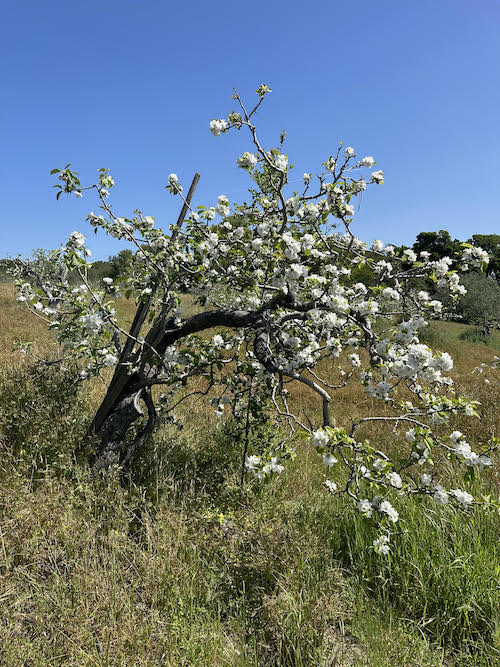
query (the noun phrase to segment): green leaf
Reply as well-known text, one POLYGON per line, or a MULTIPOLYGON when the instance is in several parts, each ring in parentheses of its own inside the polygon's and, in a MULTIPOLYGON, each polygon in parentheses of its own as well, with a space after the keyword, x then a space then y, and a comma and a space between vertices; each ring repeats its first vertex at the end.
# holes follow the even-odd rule
POLYGON ((54 170, 53 168, 50 172, 51 176, 53 174, 60 173, 60 170, 56 168, 54 170))

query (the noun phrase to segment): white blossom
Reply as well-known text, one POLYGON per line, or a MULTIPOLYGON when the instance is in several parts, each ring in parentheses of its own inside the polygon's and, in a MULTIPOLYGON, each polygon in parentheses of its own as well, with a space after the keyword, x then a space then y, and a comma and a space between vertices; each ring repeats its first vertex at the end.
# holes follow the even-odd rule
POLYGON ((471 504, 474 500, 473 496, 467 492, 459 489, 451 489, 450 494, 454 495, 457 500, 464 506, 471 504))
POLYGON ((257 157, 253 153, 249 152, 244 152, 242 156, 237 159, 237 163, 240 168, 248 169, 254 167, 257 163, 257 157))
POLYGON ((259 456, 255 455, 251 455, 246 458, 245 462, 245 466, 250 470, 255 470, 255 468, 259 465, 261 460, 259 456))
POLYGON ((337 458, 330 453, 328 454, 323 455, 323 464, 328 467, 330 467, 334 465, 334 464, 338 462, 337 458))
POLYGON ((360 161, 360 165, 365 167, 370 168, 374 165, 375 161, 373 157, 371 156, 366 156, 360 161))
POLYGON ((118 362, 118 358, 114 355, 110 353, 109 353, 104 356, 103 360, 103 364, 106 366, 113 366, 117 364, 118 362))
POLYGON ((353 353, 349 355, 350 360, 353 367, 360 367, 361 365, 361 360, 358 354, 354 353, 353 353))
POLYGON ((69 243, 70 243, 76 247, 83 247, 83 246, 85 242, 85 236, 81 233, 77 231, 74 231, 70 234, 69 239, 69 243))
POLYGON ((333 493, 338 490, 336 489, 338 488, 336 483, 334 481, 330 480, 326 480, 324 483, 326 487, 330 493, 333 493))
POLYGON ((448 503, 448 495, 441 485, 434 485, 433 497, 437 504, 443 505, 448 503))
POLYGON ((421 475, 420 480, 421 484, 425 487, 429 487, 431 483, 432 479, 431 475, 425 473, 421 475))
POLYGON ((415 429, 413 428, 412 428, 407 431, 406 432, 405 437, 408 443, 413 443, 416 439, 415 429))
POLYGON ((403 254, 407 260, 411 262, 415 262, 417 259, 416 253, 413 250, 409 249, 405 249, 403 254))
POLYGON ((288 163, 288 158, 286 155, 282 154, 278 154, 273 156, 274 165, 280 170, 282 171, 286 171, 288 163))
POLYGON ((312 433, 312 443, 314 447, 319 448, 323 448, 327 446, 330 440, 327 431, 320 429, 312 433))
POLYGON ((82 317, 83 324, 89 333, 95 333, 99 332, 103 324, 103 320, 101 316, 97 313, 90 313, 82 317))
POLYGON ((398 489, 402 489, 402 480, 399 474, 395 472, 392 472, 387 475, 388 482, 393 486, 398 489))
POLYGON ((374 540, 372 545, 377 553, 385 555, 389 553, 390 549, 389 542, 389 537, 386 535, 381 535, 380 537, 374 540))
POLYGON ((369 518, 372 516, 373 512, 373 507, 371 502, 367 499, 363 499, 358 502, 357 507, 359 512, 365 515, 369 518))
POLYGON ((379 171, 372 172, 371 176, 372 182, 376 183, 377 184, 384 184, 384 174, 382 170, 377 170, 379 171))
POLYGON ((214 136, 218 136, 227 129, 228 125, 226 119, 214 119, 210 122, 209 127, 211 132, 214 136))
POLYGON ((280 464, 278 464, 277 459, 277 457, 272 457, 269 464, 270 471, 278 474, 282 472, 284 470, 284 466, 280 464))
POLYGON ((217 213, 222 217, 228 216, 230 212, 229 199, 224 195, 220 195, 218 198, 218 204, 216 208, 217 213))
POLYGON ((393 523, 397 522, 399 518, 399 514, 389 501, 385 500, 380 503, 378 508, 380 512, 385 513, 393 523))

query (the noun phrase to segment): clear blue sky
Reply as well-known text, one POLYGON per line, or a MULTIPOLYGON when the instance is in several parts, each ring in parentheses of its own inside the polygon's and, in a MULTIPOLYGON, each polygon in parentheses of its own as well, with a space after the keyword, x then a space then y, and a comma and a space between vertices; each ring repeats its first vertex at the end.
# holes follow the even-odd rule
MULTIPOLYGON (((496 0, 371 0, 314 2, 270 0, 202 2, 127 0, 52 2, 3 0, 0 12, 0 257, 28 253, 35 247, 56 248, 75 228, 87 233, 85 217, 98 206, 93 197, 55 199, 49 169, 71 162, 87 182, 94 178, 96 168, 108 166, 116 181, 112 204, 124 216, 137 207, 166 227, 177 215, 178 202, 163 189, 169 173, 174 171, 187 186, 196 169, 202 174, 196 203, 212 204, 219 193, 242 199, 248 177, 235 166, 235 157, 251 147, 243 133, 215 138, 208 131, 209 120, 229 113, 233 85, 247 98, 264 81, 274 89, 258 119, 264 141, 273 146, 284 127, 288 132, 287 151, 296 167, 295 179, 305 171, 316 172, 341 139, 363 155, 374 155, 386 175, 386 186, 367 188, 355 230, 362 239, 411 244, 419 231, 445 228, 462 240, 474 233, 500 233, 500 2, 496 0)), ((95 258, 105 258, 123 246, 99 234, 91 240, 95 258)))

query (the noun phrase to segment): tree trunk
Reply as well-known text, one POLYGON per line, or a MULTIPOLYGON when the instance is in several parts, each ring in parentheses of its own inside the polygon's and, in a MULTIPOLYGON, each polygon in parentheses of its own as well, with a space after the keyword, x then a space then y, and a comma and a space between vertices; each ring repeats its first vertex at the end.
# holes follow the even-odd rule
POLYGON ((483 319, 483 333, 485 337, 488 337, 490 334, 491 333, 488 318, 486 314, 484 314, 483 319))
POLYGON ((97 434, 99 438, 99 445, 95 454, 91 461, 91 468, 93 472, 108 468, 113 465, 119 465, 125 468, 129 465, 134 455, 149 438, 152 434, 157 421, 157 415, 151 395, 151 389, 146 388, 124 391, 122 395, 103 423, 102 427, 97 434), (141 400, 145 403, 148 415, 147 422, 131 441, 126 439, 131 428, 140 417, 145 416, 140 404, 141 400))
POLYGON ((116 464, 121 464, 124 457, 124 447, 128 433, 133 424, 144 414, 139 402, 141 390, 132 393, 124 392, 99 429, 95 434, 99 437, 99 444, 96 452, 91 462, 93 473, 116 464))

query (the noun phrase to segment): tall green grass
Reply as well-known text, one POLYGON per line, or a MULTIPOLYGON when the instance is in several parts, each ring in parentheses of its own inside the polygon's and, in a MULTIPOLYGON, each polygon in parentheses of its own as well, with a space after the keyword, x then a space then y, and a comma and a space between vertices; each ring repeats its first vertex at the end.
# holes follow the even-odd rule
MULTIPOLYGON (((138 460, 135 474, 123 488, 114 471, 91 479, 85 466, 71 457, 102 388, 96 387, 79 399, 65 376, 52 367, 44 377, 28 362, 17 363, 6 348, 0 376, 0 593, 1 605, 0 664, 9 666, 68 665, 183 665, 252 667, 367 666, 399 665, 420 667, 495 666, 500 658, 498 623, 499 581, 498 514, 480 507, 464 513, 426 501, 400 502, 400 535, 393 538, 389 557, 378 556, 370 547, 377 533, 347 502, 328 496, 322 487, 325 472, 308 446, 298 444, 298 455, 281 476, 264 485, 250 479, 241 489, 239 479, 243 441, 232 423, 217 423, 209 408, 186 406, 186 428, 165 427, 155 435, 154 446, 138 460)), ((460 343, 456 326, 438 322, 439 348, 449 350, 458 358, 456 375, 483 403, 483 419, 472 422, 474 439, 499 432, 496 389, 468 371, 486 357, 484 347, 460 343)), ((476 498, 496 492, 494 469, 466 487, 476 498)), ((354 396, 338 398, 338 409, 347 413, 354 396)), ((451 465, 442 470, 448 484, 457 484, 451 465)), ((10 341, 16 338, 15 322, 7 327, 10 341)))

